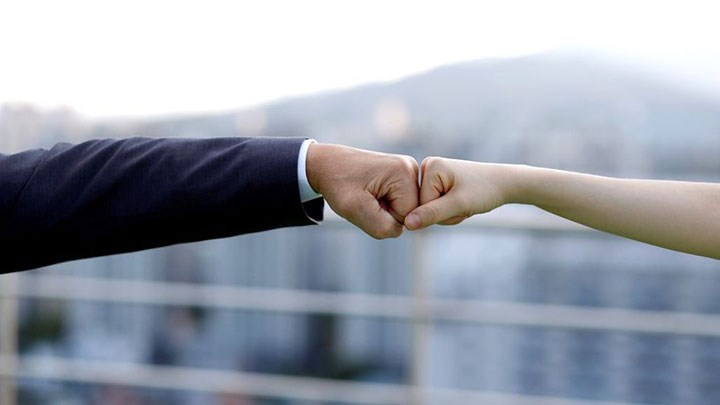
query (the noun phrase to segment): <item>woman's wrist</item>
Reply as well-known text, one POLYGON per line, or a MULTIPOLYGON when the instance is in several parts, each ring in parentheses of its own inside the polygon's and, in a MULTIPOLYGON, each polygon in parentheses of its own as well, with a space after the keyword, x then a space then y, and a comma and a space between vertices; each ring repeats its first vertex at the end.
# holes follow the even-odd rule
POLYGON ((498 167, 500 170, 499 179, 501 186, 503 199, 505 204, 532 204, 532 199, 534 182, 530 178, 537 169, 533 167, 519 164, 499 164, 498 167))

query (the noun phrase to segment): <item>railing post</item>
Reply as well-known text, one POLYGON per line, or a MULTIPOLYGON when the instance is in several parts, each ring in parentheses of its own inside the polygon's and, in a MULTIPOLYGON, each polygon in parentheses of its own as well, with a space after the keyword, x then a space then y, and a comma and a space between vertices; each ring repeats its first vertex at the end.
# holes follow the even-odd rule
POLYGON ((412 405, 423 405, 428 403, 426 396, 427 391, 428 373, 429 338, 430 331, 429 294, 427 282, 428 272, 425 246, 428 231, 420 231, 413 234, 414 243, 413 248, 413 316, 412 321, 413 325, 412 340, 411 379, 412 405))
POLYGON ((16 292, 18 279, 18 274, 5 274, 0 277, 0 404, 17 405, 16 380, 15 375, 17 347, 17 309, 18 305, 16 292))

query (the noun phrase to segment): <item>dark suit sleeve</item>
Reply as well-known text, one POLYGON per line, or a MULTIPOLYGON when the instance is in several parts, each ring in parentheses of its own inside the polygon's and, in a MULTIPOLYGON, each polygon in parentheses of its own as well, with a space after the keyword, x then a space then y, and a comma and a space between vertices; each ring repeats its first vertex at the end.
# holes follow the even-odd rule
POLYGON ((306 225, 322 220, 323 203, 321 198, 303 205, 300 201, 297 174, 298 153, 303 139, 285 138, 149 139, 132 138, 121 140, 95 140, 76 145, 59 144, 49 150, 33 150, 11 155, 0 156, 0 273, 29 269, 68 260, 140 250, 185 242, 224 237, 282 227, 306 225))

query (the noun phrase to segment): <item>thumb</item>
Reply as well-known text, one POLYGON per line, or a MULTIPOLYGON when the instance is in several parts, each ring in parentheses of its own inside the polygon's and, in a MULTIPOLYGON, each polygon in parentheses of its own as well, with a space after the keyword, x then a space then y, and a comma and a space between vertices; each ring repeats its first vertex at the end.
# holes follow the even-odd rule
POLYGON ((450 193, 438 198, 430 201, 418 207, 408 214, 405 219, 405 224, 409 230, 415 230, 439 223, 457 223, 464 219, 464 216, 459 215, 457 208, 459 206, 455 201, 454 195, 450 193))

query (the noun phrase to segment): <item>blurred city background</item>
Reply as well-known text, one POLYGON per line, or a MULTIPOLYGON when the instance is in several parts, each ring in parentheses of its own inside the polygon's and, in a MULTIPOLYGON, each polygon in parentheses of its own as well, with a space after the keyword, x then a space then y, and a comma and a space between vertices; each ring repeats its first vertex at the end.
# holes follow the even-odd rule
MULTIPOLYGON (((589 230, 530 207, 509 206, 454 227, 437 227, 377 242, 328 211, 323 225, 281 230, 68 263, 0 277, 0 404, 219 404, 508 404, 541 405, 720 404, 720 261, 673 252, 589 230)), ((482 161, 518 163, 623 177, 720 181, 720 38, 711 2, 655 3, 583 2, 434 3, 308 2, 304 5, 273 1, 263 7, 213 2, 101 5, 81 1, 60 7, 49 2, 1 3, 0 11, 0 154, 96 138, 149 137, 296 136, 417 157, 435 155, 482 161), (229 28, 230 15, 251 28, 229 28)), ((42 254, 41 247, 28 247, 28 254, 42 254)))

